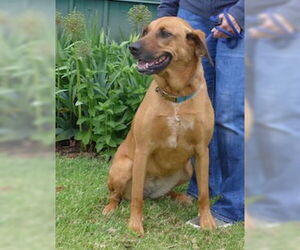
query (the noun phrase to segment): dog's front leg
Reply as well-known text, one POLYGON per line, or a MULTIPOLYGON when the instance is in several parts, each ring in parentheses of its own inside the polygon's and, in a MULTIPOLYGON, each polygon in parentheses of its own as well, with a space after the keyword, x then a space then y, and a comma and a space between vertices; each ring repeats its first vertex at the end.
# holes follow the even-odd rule
POLYGON ((200 191, 199 200, 200 227, 204 229, 211 229, 216 228, 216 225, 213 217, 210 210, 209 191, 208 183, 209 179, 209 151, 207 146, 199 145, 196 149, 196 162, 195 166, 198 189, 200 191))
POLYGON ((136 232, 142 236, 144 235, 144 232, 142 220, 143 198, 144 187, 145 177, 146 166, 148 157, 148 154, 146 150, 136 149, 135 152, 133 166, 132 184, 131 203, 131 212, 129 224, 129 228, 136 232))

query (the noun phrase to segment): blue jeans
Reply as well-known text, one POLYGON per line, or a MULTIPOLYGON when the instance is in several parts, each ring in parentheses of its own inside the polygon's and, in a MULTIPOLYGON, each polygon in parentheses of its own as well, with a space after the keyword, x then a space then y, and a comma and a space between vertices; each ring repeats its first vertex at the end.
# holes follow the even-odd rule
MULTIPOLYGON (((254 122, 250 137, 246 147, 246 193, 247 197, 255 201, 249 204, 248 209, 251 215, 257 218, 269 221, 282 222, 300 220, 300 188, 299 181, 300 123, 300 100, 299 96, 300 86, 300 74, 299 70, 300 60, 299 48, 300 38, 300 31, 294 37, 288 40, 285 46, 280 48, 270 39, 260 39, 255 42, 254 50, 250 52, 253 56, 252 69, 254 76, 249 84, 247 95, 253 109, 254 117, 254 122)), ((248 40, 248 45, 252 42, 248 40)))
MULTIPOLYGON (((211 66, 205 57, 202 61, 209 93, 215 112, 215 128, 213 137, 209 147, 210 153, 209 179, 210 197, 219 196, 220 198, 211 208, 213 215, 217 218, 227 222, 244 221, 244 41, 240 40, 238 46, 233 49, 228 48, 224 42, 224 39, 210 39, 207 45, 216 67, 211 66)), ((178 17, 185 19, 195 29, 200 29, 208 35, 213 27, 213 23, 207 19, 181 8, 178 13, 178 17)), ((194 174, 190 181, 187 193, 198 198, 198 190, 195 176, 194 174)))

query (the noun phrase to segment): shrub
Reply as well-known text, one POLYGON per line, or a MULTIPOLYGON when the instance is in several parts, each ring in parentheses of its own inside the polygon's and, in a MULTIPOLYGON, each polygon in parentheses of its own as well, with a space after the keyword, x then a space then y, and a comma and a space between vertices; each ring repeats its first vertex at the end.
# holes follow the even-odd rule
MULTIPOLYGON (((86 26, 85 21, 79 27, 84 27, 74 41, 74 36, 69 36, 69 28, 63 24, 59 24, 63 27, 58 31, 56 69, 56 113, 57 141, 74 138, 82 143, 82 150, 95 150, 104 153, 108 155, 112 155, 116 148, 125 137, 129 129, 134 114, 143 97, 151 79, 148 77, 140 75, 135 69, 136 65, 129 52, 127 45, 136 40, 137 36, 132 35, 128 40, 121 43, 117 43, 109 39, 107 35, 94 23, 86 26)), ((74 11, 67 16, 73 20, 74 11)), ((80 22, 85 19, 80 17, 80 22)), ((79 16, 76 11, 76 16, 79 16)))

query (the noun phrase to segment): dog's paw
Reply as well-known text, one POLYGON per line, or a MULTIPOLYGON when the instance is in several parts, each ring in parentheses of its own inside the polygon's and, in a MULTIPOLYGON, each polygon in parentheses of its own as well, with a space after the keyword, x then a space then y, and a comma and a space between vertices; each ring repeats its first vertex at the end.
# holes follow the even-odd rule
POLYGON ((144 236, 144 232, 142 220, 134 218, 130 218, 129 225, 129 229, 130 229, 136 233, 140 236, 142 237, 144 236))
POLYGON ((104 215, 108 215, 112 213, 117 207, 117 205, 115 204, 111 204, 111 203, 106 206, 105 207, 102 211, 103 216, 104 215))
POLYGON ((201 214, 200 219, 200 226, 202 229, 206 229, 211 230, 217 228, 215 221, 213 217, 210 212, 205 213, 201 214))
POLYGON ((191 206, 193 203, 193 201, 191 197, 184 194, 178 194, 178 196, 174 199, 181 204, 188 206, 191 206))
POLYGON ((179 203, 184 205, 191 206, 193 204, 193 200, 192 197, 182 193, 178 193, 173 191, 170 191, 167 195, 171 197, 171 199, 172 199, 179 203))

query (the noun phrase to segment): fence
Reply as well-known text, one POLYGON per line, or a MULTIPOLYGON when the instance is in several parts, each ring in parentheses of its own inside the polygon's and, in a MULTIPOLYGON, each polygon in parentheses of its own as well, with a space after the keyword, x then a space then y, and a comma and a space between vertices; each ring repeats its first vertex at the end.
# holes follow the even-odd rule
POLYGON ((99 22, 100 26, 110 31, 111 37, 116 40, 120 40, 125 38, 131 33, 133 28, 129 22, 127 14, 129 9, 134 5, 142 4, 147 6, 152 13, 153 20, 157 14, 157 7, 159 3, 159 0, 56 0, 56 9, 63 14, 66 14, 75 9, 81 12, 86 16, 87 20, 91 19, 96 14, 99 18, 99 22))

